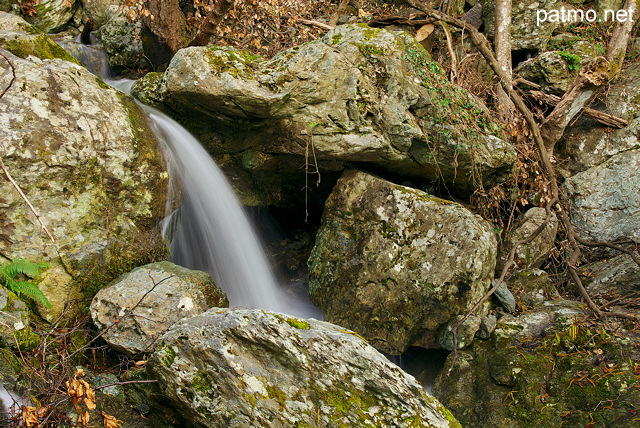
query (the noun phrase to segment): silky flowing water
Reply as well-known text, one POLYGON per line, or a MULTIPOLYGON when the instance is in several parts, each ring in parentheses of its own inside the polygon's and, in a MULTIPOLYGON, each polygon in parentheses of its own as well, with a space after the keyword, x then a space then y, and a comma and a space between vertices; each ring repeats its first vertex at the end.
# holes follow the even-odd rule
MULTIPOLYGON (((279 285, 268 263, 262 246, 247 216, 223 173, 195 137, 174 120, 156 109, 139 103, 147 114, 152 128, 160 141, 166 157, 171 180, 181 189, 177 192, 169 192, 169 199, 179 195, 182 199, 181 207, 169 214, 162 224, 165 235, 171 242, 171 262, 192 269, 202 270, 211 274, 217 284, 226 292, 231 306, 273 310, 303 317, 322 318, 321 312, 312 305, 308 297, 291 292, 279 285)), ((130 95, 133 80, 112 80, 102 51, 93 46, 87 46, 76 43, 72 49, 63 45, 80 60, 88 61, 91 71, 101 76, 107 83, 130 95)), ((175 205, 170 200, 168 206, 175 205)))

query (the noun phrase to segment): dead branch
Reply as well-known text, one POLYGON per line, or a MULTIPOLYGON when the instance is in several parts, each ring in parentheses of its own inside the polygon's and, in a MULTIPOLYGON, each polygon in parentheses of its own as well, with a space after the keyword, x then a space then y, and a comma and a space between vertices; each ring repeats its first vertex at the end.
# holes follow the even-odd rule
POLYGON ((578 114, 594 95, 597 89, 609 80, 610 64, 604 57, 596 57, 588 64, 581 69, 578 76, 571 87, 563 96, 549 116, 544 121, 541 128, 541 132, 547 149, 551 154, 556 143, 562 136, 566 128, 576 115, 578 114))
POLYGON ((339 19, 344 15, 350 2, 350 0, 341 0, 341 1, 333 15, 331 17, 329 21, 329 25, 335 27, 338 23, 339 19))
POLYGON ((8 85, 2 92, 0 96, 1 99, 5 94, 12 86, 14 82, 16 79, 16 72, 14 64, 10 61, 10 60, 4 53, 0 51, 0 56, 2 56, 7 62, 9 64, 12 71, 12 77, 8 85))
POLYGON ((0 166, 4 172, 7 178, 18 192, 22 198, 27 204, 35 216, 42 228, 46 233, 50 239, 53 244, 57 244, 54 238, 42 220, 41 216, 40 216, 19 186, 12 177, 6 167, 2 159, 0 159, 0 166))
POLYGON ((313 26, 326 30, 332 30, 334 27, 324 23, 312 20, 302 19, 298 19, 298 22, 302 23, 306 25, 313 26))
POLYGON ((426 17, 426 14, 422 13, 418 14, 414 14, 409 17, 395 15, 382 17, 373 19, 368 22, 368 26, 373 27, 380 27, 392 25, 404 25, 418 27, 435 22, 435 19, 426 17))
MULTIPOLYGON (((626 119, 586 107, 581 110, 581 112, 584 116, 589 117, 607 126, 620 129, 626 127, 629 123, 626 119)), ((555 95, 542 92, 543 91, 531 90, 528 94, 533 98, 538 101, 551 106, 556 106, 561 100, 561 98, 555 95)))

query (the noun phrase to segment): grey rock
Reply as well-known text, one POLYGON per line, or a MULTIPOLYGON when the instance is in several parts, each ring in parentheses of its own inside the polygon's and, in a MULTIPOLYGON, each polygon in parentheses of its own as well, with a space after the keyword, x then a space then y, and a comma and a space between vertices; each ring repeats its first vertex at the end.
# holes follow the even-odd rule
POLYGON ((580 235, 598 241, 614 242, 618 239, 632 239, 637 242, 640 238, 640 176, 637 172, 640 167, 640 148, 620 153, 611 157, 605 162, 573 176, 567 179, 561 188, 566 199, 569 203, 569 212, 572 223, 580 235))
POLYGON ((15 347, 17 343, 16 333, 22 332, 26 333, 30 333, 29 324, 31 316, 25 303, 18 299, 15 294, 0 286, 0 346, 7 347, 15 347))
MULTIPOLYGON (((245 169, 265 182, 287 173, 299 181, 306 148, 311 145, 321 170, 341 170, 346 162, 357 161, 408 176, 431 180, 441 178, 452 188, 468 194, 481 182, 488 186, 509 176, 515 161, 515 152, 512 146, 500 138, 504 136, 482 103, 466 91, 449 83, 441 68, 409 34, 355 25, 341 25, 320 39, 283 52, 268 61, 238 50, 213 46, 183 49, 176 53, 162 78, 140 84, 133 92, 158 103, 174 112, 178 119, 184 121, 214 155, 233 154, 245 169), (246 163, 244 158, 267 157, 270 162, 246 163), (193 124, 193 115, 207 118, 208 124, 193 124)), ((273 203, 291 194, 281 191, 273 196, 273 203)))
POLYGON ((512 274, 506 281, 510 288, 517 297, 518 300, 528 307, 532 307, 547 300, 557 300, 560 296, 553 281, 545 271, 538 269, 525 269, 512 274))
POLYGON ((258 310, 211 309, 205 313, 178 323, 165 335, 148 361, 149 370, 158 379, 161 390, 180 409, 190 426, 244 427, 249 426, 315 426, 456 427, 460 426, 436 400, 429 396, 413 377, 403 372, 354 333, 325 322, 292 318, 287 315, 258 310))
POLYGON ((571 49, 560 51, 552 51, 544 52, 539 55, 520 64, 513 72, 517 75, 539 84, 542 91, 555 94, 561 96, 571 87, 581 67, 585 65, 593 58, 598 55, 596 51, 586 40, 574 43, 571 49))
POLYGON ((363 172, 351 170, 344 173, 326 203, 321 227, 309 260, 310 272, 309 291, 312 299, 323 311, 327 320, 357 331, 379 349, 392 354, 400 354, 413 344, 425 347, 436 347, 435 333, 458 314, 465 314, 486 291, 492 278, 495 265, 496 243, 492 226, 460 205, 431 196, 418 190, 394 184, 363 172))
MULTIPOLYGON (((482 324, 482 319, 475 315, 470 315, 458 328, 456 334, 456 345, 457 349, 462 349, 469 346, 473 341, 482 324)), ((459 315, 447 323, 445 326, 441 327, 437 335, 437 341, 439 346, 443 349, 453 351, 454 349, 454 341, 452 332, 454 325, 462 319, 464 315, 459 315)))
POLYGON ((584 279, 584 283, 589 293, 594 296, 615 294, 626 297, 632 297, 637 296, 640 292, 640 267, 628 254, 621 254, 606 260, 599 261, 585 265, 579 268, 579 273, 584 279))
POLYGON ((576 125, 567 131, 562 141, 557 145, 556 156, 560 159, 558 163, 560 170, 565 177, 570 176, 602 163, 612 156, 627 151, 640 148, 640 97, 636 94, 640 93, 640 64, 634 64, 623 70, 612 85, 607 95, 606 104, 596 103, 592 107, 603 112, 624 118, 630 122, 627 127, 620 129, 614 129, 608 128, 593 120, 586 118, 579 120, 576 125))
MULTIPOLYGON (((551 37, 553 32, 558 26, 558 22, 552 22, 549 20, 538 25, 537 20, 537 10, 550 11, 561 7, 570 8, 567 5, 557 0, 527 0, 520 2, 514 2, 512 6, 512 21, 510 30, 512 38, 512 50, 526 50, 541 51, 545 50, 547 43, 551 37)), ((485 27, 485 33, 493 37, 495 29, 495 2, 488 1, 483 3, 483 19, 485 27)))
POLYGON ((27 18, 28 22, 37 27, 46 33, 54 33, 63 30, 67 24, 73 17, 79 5, 78 0, 41 0, 34 6, 36 13, 32 16, 27 18))
MULTIPOLYGON (((138 261, 166 251, 156 226, 164 214, 167 177, 161 152, 142 112, 133 99, 107 86, 81 66, 56 56, 61 51, 61 57, 74 59, 57 45, 21 19, 0 12, 0 44, 21 57, 7 54, 16 70, 16 80, 0 100, 0 143, 6 167, 27 196, 56 240, 54 245, 41 228, 25 202, 7 180, 0 182, 0 252, 8 257, 50 263, 39 285, 52 304, 52 309, 39 308, 49 321, 57 318, 69 298, 79 297, 77 288, 97 266, 109 266, 114 262, 135 266, 138 261)), ((0 75, 0 87, 9 87, 11 72, 0 75)))
POLYGON ((497 319, 495 315, 490 314, 483 318, 482 318, 479 330, 478 331, 478 337, 482 339, 488 339, 494 331, 496 327, 497 323, 497 319))
MULTIPOLYGON (((516 307, 516 302, 515 298, 507 286, 507 284, 503 281, 499 286, 494 293, 494 295, 506 311, 511 312, 515 311, 516 307)), ((492 281, 492 287, 495 285, 492 281)))
POLYGON ((119 9, 112 7, 106 10, 107 17, 106 21, 98 30, 96 34, 101 43, 108 58, 110 66, 117 72, 140 69, 142 65, 148 67, 144 59, 144 53, 141 35, 142 29, 142 25, 139 20, 132 23, 128 22, 126 18, 119 13, 119 9))
POLYGON ((213 281, 210 275, 204 272, 191 270, 166 262, 159 262, 136 268, 131 272, 123 275, 98 292, 91 303, 90 309, 92 318, 99 329, 105 329, 103 337, 113 348, 130 356, 150 349, 160 335, 164 334, 174 323, 182 319, 197 315, 213 307, 228 307, 229 303, 225 294, 213 281))

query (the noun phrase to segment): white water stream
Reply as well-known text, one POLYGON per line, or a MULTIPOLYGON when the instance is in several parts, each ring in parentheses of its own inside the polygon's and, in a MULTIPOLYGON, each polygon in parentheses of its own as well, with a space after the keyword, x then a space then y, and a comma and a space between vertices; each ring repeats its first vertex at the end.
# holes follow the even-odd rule
MULTIPOLYGON (((163 221, 163 232, 171 242, 171 259, 175 263, 188 268, 202 270, 211 274, 217 284, 226 292, 231 306, 273 310, 298 316, 322 319, 322 313, 313 306, 308 297, 299 293, 289 292, 278 284, 267 261, 262 247, 243 209, 222 172, 198 141, 178 123, 158 110, 139 103, 148 115, 153 129, 162 144, 167 160, 171 180, 179 182, 182 191, 169 193, 169 198, 174 197, 173 193, 178 193, 182 198, 182 206, 163 221)), ((81 45, 77 39, 75 42, 60 42, 62 46, 106 82, 123 92, 130 94, 134 80, 113 80, 106 56, 100 47, 81 45)))
MULTIPOLYGON (((308 297, 288 292, 277 283, 265 256, 264 251, 242 207, 223 173, 198 141, 178 123, 156 109, 140 104, 147 113, 155 133, 164 145, 170 174, 179 181, 182 191, 182 206, 164 221, 164 232, 171 240, 171 259, 175 263, 188 268, 202 270, 211 274, 215 282, 226 292, 231 306, 273 310, 307 318, 322 318, 321 312, 313 306, 308 297)), ((123 80, 107 82, 123 92, 130 93, 132 81, 123 80)))

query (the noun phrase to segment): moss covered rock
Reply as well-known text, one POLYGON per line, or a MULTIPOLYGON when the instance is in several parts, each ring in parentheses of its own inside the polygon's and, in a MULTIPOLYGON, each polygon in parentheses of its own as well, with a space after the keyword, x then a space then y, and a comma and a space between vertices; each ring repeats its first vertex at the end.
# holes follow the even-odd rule
MULTIPOLYGON (((518 317, 506 316, 499 320, 497 328, 489 340, 478 340, 468 349, 460 351, 450 376, 443 372, 437 379, 432 392, 466 426, 480 427, 583 426, 602 426, 631 427, 637 425, 637 413, 640 408, 640 381, 637 361, 640 356, 637 333, 631 332, 613 336, 602 330, 592 329, 581 321, 585 314, 579 302, 559 301, 540 305, 518 317)), ((451 364, 451 356, 445 365, 451 364)))
POLYGON ((313 301, 322 309, 327 320, 356 331, 378 348, 391 354, 401 354, 412 344, 436 348, 436 333, 456 316, 465 313, 479 300, 489 287, 496 261, 496 239, 490 224, 460 205, 434 197, 420 191, 391 183, 360 171, 349 170, 340 178, 326 204, 322 222, 309 262, 310 272, 309 291, 313 301))
MULTIPOLYGON (((143 113, 132 99, 107 86, 84 68, 68 60, 28 54, 23 57, 7 54, 17 74, 11 86, 12 72, 0 75, 0 85, 8 90, 0 100, 1 145, 4 163, 55 239, 55 243, 46 235, 25 201, 7 180, 0 182, 0 201, 4 207, 0 214, 0 252, 6 257, 48 262, 50 267, 43 274, 40 286, 53 306, 45 315, 54 320, 70 298, 78 297, 78 289, 91 296, 114 277, 148 260, 166 256, 165 246, 155 225, 164 214, 167 176, 161 152, 143 113)), ((41 34, 32 34, 32 26, 3 14, 2 21, 13 31, 21 28, 23 37, 15 35, 17 42, 30 44, 33 37, 47 37, 41 34)))
POLYGON ((305 154, 313 152, 314 160, 322 171, 341 170, 346 162, 361 162, 390 172, 426 180, 443 179, 450 189, 467 194, 481 184, 488 186, 508 176, 515 161, 515 153, 512 147, 503 141, 504 134, 492 119, 484 105, 466 91, 450 83, 440 67, 414 38, 405 33, 370 28, 363 25, 340 25, 320 39, 283 52, 268 60, 234 49, 211 46, 182 49, 175 55, 163 77, 153 89, 148 85, 139 88, 139 93, 152 92, 140 98, 161 100, 203 143, 214 155, 233 154, 250 174, 260 180, 276 182, 279 187, 293 190, 270 194, 271 198, 262 203, 276 203, 296 195, 305 178, 299 167, 305 163, 305 154), (270 162, 244 162, 257 157, 268 157, 270 162))
POLYGON ((460 427, 459 423, 409 375, 393 364, 354 333, 331 324, 311 319, 304 321, 281 314, 259 310, 212 309, 202 314, 177 323, 162 338, 148 364, 151 373, 158 379, 160 388, 182 411, 190 426, 244 427, 251 426, 326 427, 460 427))

